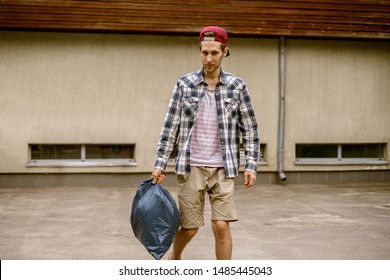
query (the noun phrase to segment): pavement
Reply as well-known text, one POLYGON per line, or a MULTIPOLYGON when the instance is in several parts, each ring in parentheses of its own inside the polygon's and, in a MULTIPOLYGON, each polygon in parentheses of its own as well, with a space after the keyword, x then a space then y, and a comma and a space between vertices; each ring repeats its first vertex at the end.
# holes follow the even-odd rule
MULTIPOLYGON (((239 221, 231 224, 233 239, 233 259, 244 260, 390 260, 390 183, 381 184, 323 185, 278 185, 274 184, 256 185, 247 191, 241 184, 236 184, 235 197, 239 221)), ((129 222, 132 201, 138 186, 134 184, 129 186, 85 187, 46 187, 0 188, 0 260, 152 260, 153 258, 134 236, 129 222)), ((197 260, 214 260, 214 240, 209 221, 210 213, 209 205, 206 204, 205 217, 206 225, 202 227, 184 252, 183 258, 197 260)), ((167 183, 164 187, 176 198, 176 187, 171 183, 167 183)))

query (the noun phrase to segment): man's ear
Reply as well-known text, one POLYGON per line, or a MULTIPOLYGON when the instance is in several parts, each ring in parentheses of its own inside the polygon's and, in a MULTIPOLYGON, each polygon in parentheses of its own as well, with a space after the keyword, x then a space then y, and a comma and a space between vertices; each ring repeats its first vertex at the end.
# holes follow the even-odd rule
POLYGON ((225 47, 223 55, 225 58, 227 56, 229 49, 228 47, 225 47))

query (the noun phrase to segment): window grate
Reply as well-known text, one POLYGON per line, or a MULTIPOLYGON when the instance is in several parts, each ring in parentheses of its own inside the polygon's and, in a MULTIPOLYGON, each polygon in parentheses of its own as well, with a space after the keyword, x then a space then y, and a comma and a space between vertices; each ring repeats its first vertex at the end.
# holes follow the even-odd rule
POLYGON ((296 159, 295 164, 326 165, 331 165, 344 164, 348 165, 359 164, 388 164, 384 157, 386 144, 382 143, 366 143, 364 144, 296 144, 296 151, 295 149, 296 159))
POLYGON ((135 144, 29 144, 29 159, 27 165, 28 167, 41 166, 124 166, 129 166, 137 165, 135 159, 135 144))

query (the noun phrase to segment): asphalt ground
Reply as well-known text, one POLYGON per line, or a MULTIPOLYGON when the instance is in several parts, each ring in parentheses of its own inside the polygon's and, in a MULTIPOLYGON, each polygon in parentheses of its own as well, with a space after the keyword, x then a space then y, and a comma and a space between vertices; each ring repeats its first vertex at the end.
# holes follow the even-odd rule
MULTIPOLYGON (((276 185, 272 184, 256 185, 248 190, 238 183, 235 192, 236 206, 240 220, 231 224, 233 239, 233 259, 244 260, 390 260, 390 184, 316 185, 276 185)), ((127 186, 117 187, 46 187, 0 188, 0 259, 5 260, 151 260, 154 259, 134 236, 130 223, 131 204, 135 194, 137 184, 127 186)), ((209 204, 207 202, 205 213, 206 226, 202 227, 184 252, 183 258, 190 260, 215 260, 214 247, 214 239, 211 229, 209 204)), ((172 184, 162 185, 176 198, 176 187, 172 184)))

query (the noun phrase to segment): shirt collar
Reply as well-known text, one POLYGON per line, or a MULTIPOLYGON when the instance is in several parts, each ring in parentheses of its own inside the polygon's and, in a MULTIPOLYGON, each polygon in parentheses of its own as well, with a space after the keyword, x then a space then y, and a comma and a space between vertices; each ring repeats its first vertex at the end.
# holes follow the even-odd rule
MULTIPOLYGON (((195 73, 196 78, 194 82, 197 86, 198 85, 203 82, 204 82, 203 72, 203 68, 199 70, 195 73)), ((222 84, 227 84, 227 76, 225 72, 224 72, 222 68, 221 69, 220 80, 218 81, 222 84)))

